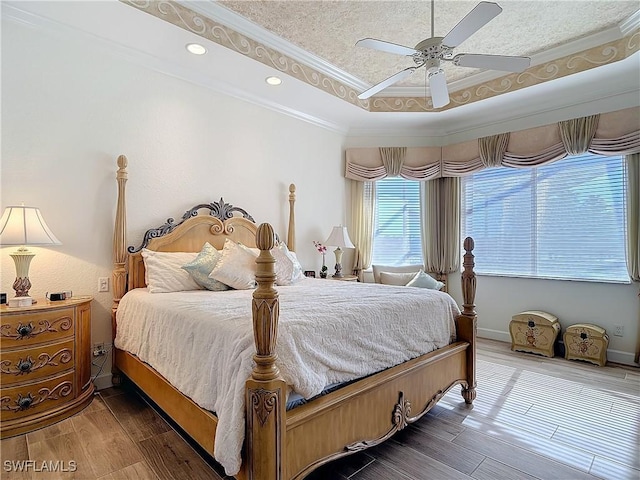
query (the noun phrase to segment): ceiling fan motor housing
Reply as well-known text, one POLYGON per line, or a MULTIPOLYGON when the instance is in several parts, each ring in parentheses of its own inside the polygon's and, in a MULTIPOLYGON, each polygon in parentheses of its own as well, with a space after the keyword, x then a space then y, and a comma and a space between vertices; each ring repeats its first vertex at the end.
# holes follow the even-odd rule
POLYGON ((419 66, 425 65, 428 69, 430 68, 439 66, 440 62, 443 58, 448 58, 451 54, 451 48, 442 44, 443 37, 431 37, 433 38, 426 39, 417 44, 414 49, 418 52, 414 56, 414 61, 419 66))

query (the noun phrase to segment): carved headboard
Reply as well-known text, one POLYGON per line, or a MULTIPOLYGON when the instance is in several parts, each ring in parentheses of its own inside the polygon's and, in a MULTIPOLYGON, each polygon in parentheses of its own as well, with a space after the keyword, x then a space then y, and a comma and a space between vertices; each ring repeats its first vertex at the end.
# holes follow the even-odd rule
POLYGON ((141 252, 143 248, 157 251, 170 252, 199 252, 206 241, 219 250, 222 249, 227 238, 250 247, 256 247, 255 238, 257 227, 252 217, 244 210, 226 203, 220 198, 220 202, 196 205, 185 213, 179 223, 174 223, 174 218, 169 218, 166 223, 157 228, 150 229, 145 233, 143 242, 137 247, 128 246, 128 279, 127 290, 145 287, 145 268, 141 252), (199 213, 207 208, 209 214, 199 213), (242 216, 234 216, 235 212, 242 216))
MULTIPOLYGON (((199 204, 186 212, 179 223, 175 223, 173 218, 169 218, 166 223, 157 228, 148 230, 145 234, 142 244, 137 247, 126 247, 126 184, 128 180, 127 166, 129 161, 125 155, 120 155, 117 160, 118 169, 116 175, 118 189, 116 213, 113 238, 113 290, 112 323, 114 339, 116 330, 116 312, 120 300, 128 290, 145 286, 145 273, 141 250, 146 248, 158 251, 186 251, 199 252, 206 241, 218 249, 222 249, 226 237, 254 248, 257 228, 252 217, 244 210, 226 203, 222 200, 209 204, 199 204), (198 213, 205 209, 209 211, 209 215, 198 213)), ((290 251, 295 251, 295 211, 296 187, 293 183, 289 187, 289 222, 287 234, 287 245, 290 251)))

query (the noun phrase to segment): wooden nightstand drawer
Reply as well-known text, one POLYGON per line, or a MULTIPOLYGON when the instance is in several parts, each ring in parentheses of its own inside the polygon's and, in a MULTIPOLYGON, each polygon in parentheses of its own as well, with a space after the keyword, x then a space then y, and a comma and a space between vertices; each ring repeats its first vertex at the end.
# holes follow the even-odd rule
POLYGON ((0 327, 0 345, 3 349, 26 346, 53 341, 74 335, 74 307, 30 313, 24 313, 2 316, 2 323, 0 327))
POLYGON ((21 383, 33 381, 49 376, 55 375, 74 367, 74 342, 71 338, 69 341, 54 344, 38 346, 26 349, 2 351, 0 355, 0 382, 4 388, 16 383, 21 383))
POLYGON ((59 406, 71 401, 75 398, 74 385, 74 372, 69 373, 38 382, 21 385, 9 388, 3 388, 0 400, 0 421, 5 422, 51 410, 59 406))

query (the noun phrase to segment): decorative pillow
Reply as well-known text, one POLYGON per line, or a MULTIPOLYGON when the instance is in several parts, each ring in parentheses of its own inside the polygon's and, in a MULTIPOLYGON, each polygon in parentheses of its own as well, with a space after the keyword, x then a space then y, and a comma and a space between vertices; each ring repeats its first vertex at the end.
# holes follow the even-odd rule
POLYGON ((435 279, 428 274, 421 270, 416 274, 412 280, 408 282, 406 286, 440 290, 445 284, 435 279))
POLYGON ((394 272, 380 272, 380 283, 382 284, 400 286, 404 286, 416 276, 415 272, 398 273, 394 272))
POLYGON ((375 283, 381 283, 380 278, 380 272, 399 273, 411 273, 415 275, 419 270, 425 270, 424 266, 419 264, 404 265, 398 266, 382 265, 376 264, 372 264, 371 268, 373 273, 375 283))
POLYGON ((209 275, 209 278, 216 280, 225 284, 232 288, 240 290, 255 288, 256 284, 255 278, 256 270, 256 265, 255 261, 258 255, 247 247, 226 239, 223 249, 221 253, 221 257, 209 275))
POLYGON ((188 272, 196 283, 207 290, 216 291, 222 291, 230 289, 227 285, 209 277, 209 275, 221 257, 221 253, 206 241, 201 251, 193 261, 182 266, 182 268, 188 272))
POLYGON ((304 277, 302 267, 298 261, 294 252, 290 252, 284 243, 280 242, 277 246, 272 249, 271 252, 275 259, 276 284, 280 286, 292 285, 304 277))
POLYGON ((202 289, 193 279, 188 272, 181 268, 183 264, 193 261, 196 257, 198 253, 186 252, 160 252, 146 249, 142 249, 142 255, 145 266, 145 279, 149 293, 164 293, 191 290, 197 290, 202 289))

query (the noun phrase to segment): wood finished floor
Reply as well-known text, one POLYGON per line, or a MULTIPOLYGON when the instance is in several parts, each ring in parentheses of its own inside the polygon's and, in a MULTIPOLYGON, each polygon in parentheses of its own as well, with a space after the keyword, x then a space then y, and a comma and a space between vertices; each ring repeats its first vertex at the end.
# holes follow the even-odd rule
MULTIPOLYGON (((380 446, 328 464, 310 475, 307 479, 398 480, 416 479, 423 480, 509 480, 542 479, 565 480, 602 478, 616 480, 640 480, 640 370, 613 366, 599 367, 589 364, 510 351, 507 344, 482 339, 478 352, 478 395, 471 410, 464 405, 458 387, 449 392, 430 413, 380 446)), ((193 448, 159 415, 132 390, 111 388, 98 393, 91 405, 75 416, 47 428, 1 441, 2 479, 81 479, 190 480, 226 478, 219 465, 193 448), (76 462, 77 469, 74 473, 28 472, 7 472, 7 462, 20 460, 51 461, 76 462)))

